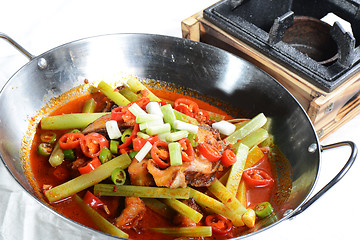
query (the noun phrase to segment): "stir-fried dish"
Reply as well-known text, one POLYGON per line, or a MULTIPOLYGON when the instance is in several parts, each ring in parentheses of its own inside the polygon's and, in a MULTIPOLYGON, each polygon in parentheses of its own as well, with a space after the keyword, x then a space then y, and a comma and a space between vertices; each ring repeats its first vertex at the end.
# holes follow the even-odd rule
POLYGON ((274 171, 269 159, 271 153, 271 143, 266 126, 267 122, 266 116, 262 112, 250 119, 232 119, 221 110, 203 109, 200 101, 178 94, 174 100, 159 98, 162 91, 155 91, 156 95, 135 78, 130 78, 125 85, 114 88, 102 81, 98 85, 93 93, 78 98, 65 104, 50 115, 43 118, 38 126, 33 142, 31 153, 32 170, 37 182, 49 204, 62 214, 82 224, 107 233, 125 238, 136 239, 228 239, 238 236, 255 227, 257 222, 272 216, 274 212, 271 197, 276 190, 274 171))

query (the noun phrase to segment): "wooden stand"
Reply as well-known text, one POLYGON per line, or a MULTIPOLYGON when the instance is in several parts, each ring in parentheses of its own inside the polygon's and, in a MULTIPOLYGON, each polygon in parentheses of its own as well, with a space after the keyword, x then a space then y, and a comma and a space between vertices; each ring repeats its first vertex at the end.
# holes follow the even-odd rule
POLYGON ((256 50, 237 39, 203 18, 202 11, 182 21, 181 28, 183 37, 191 40, 204 42, 223 49, 241 57, 259 67, 272 76, 284 86, 298 101, 306 111, 315 128, 319 138, 323 139, 339 127, 357 115, 360 111, 360 71, 349 77, 349 79, 333 91, 328 93, 318 88, 300 76, 262 54, 256 50))

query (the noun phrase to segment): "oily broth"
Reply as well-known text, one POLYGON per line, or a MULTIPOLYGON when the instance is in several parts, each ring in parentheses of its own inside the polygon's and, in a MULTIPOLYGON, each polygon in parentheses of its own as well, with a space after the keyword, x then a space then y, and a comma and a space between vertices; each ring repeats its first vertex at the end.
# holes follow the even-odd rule
MULTIPOLYGON (((46 157, 39 157, 36 151, 37 146, 39 142, 39 137, 43 130, 36 126, 31 143, 31 147, 29 159, 30 159, 30 177, 32 184, 46 204, 46 201, 42 194, 41 188, 43 184, 52 184, 56 185, 60 183, 53 180, 49 182, 52 167, 48 163, 46 157)), ((186 93, 186 97, 196 101, 201 109, 206 110, 225 115, 227 119, 233 118, 219 107, 224 106, 221 102, 214 100, 208 102, 217 102, 217 107, 205 101, 199 100, 196 98, 209 99, 208 97, 199 97, 200 94, 180 88, 178 93, 173 85, 156 81, 148 80, 147 86, 150 87, 152 92, 156 95, 171 102, 186 93), (159 84, 162 85, 159 89, 159 84), (151 88, 155 86, 157 88, 151 88)), ((56 115, 62 113, 68 113, 81 112, 82 106, 90 97, 96 98, 98 102, 104 101, 102 95, 97 93, 89 94, 92 89, 91 84, 85 84, 76 90, 71 90, 77 92, 76 97, 72 94, 67 98, 63 96, 55 100, 57 104, 52 103, 51 107, 47 107, 46 111, 42 111, 40 115, 45 116, 47 112, 52 112, 48 115, 56 115), (78 95, 84 95, 81 97, 78 95)), ((49 205, 54 209, 60 213, 82 224, 98 230, 97 226, 86 218, 84 213, 78 206, 75 211, 76 204, 71 197, 58 203, 49 205)), ((174 239, 171 237, 168 238, 163 235, 152 232, 145 235, 137 236, 137 232, 131 232, 130 237, 134 239, 160 239, 174 239)), ((280 199, 286 199, 286 194, 277 194, 277 189, 271 193, 265 194, 267 200, 274 204, 274 208, 278 208, 278 203, 282 203, 284 200, 279 200, 277 196, 281 195, 280 199)), ((160 218, 156 213, 149 211, 144 220, 151 219, 158 219, 160 226, 169 226, 167 221, 160 218)), ((110 209, 117 209, 122 202, 114 199, 105 199, 105 204, 108 204, 110 209)), ((266 168, 274 169, 273 163, 267 159, 262 163, 266 168)), ((253 199, 258 197, 258 201, 265 201, 254 194, 248 193, 250 197, 253 194, 253 199)), ((121 212, 113 210, 113 217, 118 216, 121 212)), ((289 189, 292 185, 290 180, 290 186, 287 182, 285 189, 289 189)), ((277 175, 276 171, 271 173, 275 180, 277 175)), ((58 131, 59 137, 66 131, 58 131)), ((278 182, 277 187, 284 185, 278 182)), ((33 118, 37 120, 42 118, 33 118)), ((81 197, 84 193, 79 194, 81 197)), ((224 238, 215 238, 218 239, 226 239, 224 238)))

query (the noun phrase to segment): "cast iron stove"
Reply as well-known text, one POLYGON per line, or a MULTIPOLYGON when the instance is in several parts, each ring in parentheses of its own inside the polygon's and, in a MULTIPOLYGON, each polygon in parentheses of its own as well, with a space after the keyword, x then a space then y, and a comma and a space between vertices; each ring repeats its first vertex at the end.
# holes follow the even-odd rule
POLYGON ((360 49, 359 45, 360 35, 360 0, 223 0, 183 21, 182 26, 183 37, 211 44, 236 54, 253 63, 271 75, 286 87, 297 99, 308 113, 320 137, 325 136, 358 113, 360 106, 360 49), (352 32, 347 31, 339 22, 329 24, 321 20, 330 13, 351 24, 352 32))

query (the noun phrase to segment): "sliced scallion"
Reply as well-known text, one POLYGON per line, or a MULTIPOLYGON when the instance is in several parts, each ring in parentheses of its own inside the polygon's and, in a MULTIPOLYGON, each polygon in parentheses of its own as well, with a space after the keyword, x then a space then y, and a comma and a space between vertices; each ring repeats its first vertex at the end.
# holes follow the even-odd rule
POLYGON ((166 123, 161 125, 148 127, 146 130, 146 133, 151 136, 154 135, 160 134, 163 133, 170 132, 171 128, 171 125, 168 123, 166 123))
POLYGON ((106 122, 106 127, 107 133, 110 139, 117 139, 121 137, 122 135, 120 129, 119 129, 117 121, 113 120, 111 120, 106 122))
POLYGON ((182 131, 173 132, 166 136, 166 141, 169 142, 174 142, 179 140, 183 138, 186 138, 188 135, 189 134, 188 131, 186 131, 182 130, 182 131))
POLYGON ((148 113, 156 115, 163 117, 163 114, 160 108, 160 104, 157 102, 150 102, 146 105, 146 109, 148 113))
POLYGON ((173 166, 181 165, 182 163, 181 148, 180 143, 177 142, 173 142, 168 144, 170 159, 170 165, 173 166))
POLYGON ((151 137, 149 135, 142 132, 137 132, 137 136, 143 138, 143 139, 147 139, 151 137))
POLYGON ((220 133, 228 136, 229 135, 233 133, 235 131, 236 127, 235 125, 227 121, 221 120, 223 121, 216 122, 212 124, 212 127, 215 129, 219 130, 220 133))
POLYGON ((153 121, 157 120, 158 121, 162 120, 162 116, 154 114, 143 114, 136 117, 136 122, 138 123, 142 123, 146 122, 153 121))
POLYGON ((167 104, 165 105, 160 108, 163 114, 164 121, 167 123, 171 124, 172 128, 174 123, 174 122, 176 119, 176 117, 173 110, 172 106, 169 104, 167 104))
POLYGON ((179 120, 175 120, 174 123, 174 128, 180 130, 185 130, 191 133, 196 134, 198 130, 198 126, 193 124, 187 123, 179 120))
POLYGON ((163 125, 164 123, 162 119, 159 119, 155 120, 142 123, 139 124, 139 128, 141 132, 142 131, 150 127, 155 126, 163 125))
POLYGON ((135 103, 133 103, 128 109, 131 113, 137 117, 141 116, 142 115, 146 115, 147 113, 135 103))
POLYGON ((143 160, 145 157, 150 151, 152 147, 152 144, 150 142, 146 142, 145 144, 136 155, 135 157, 139 162, 143 160))

